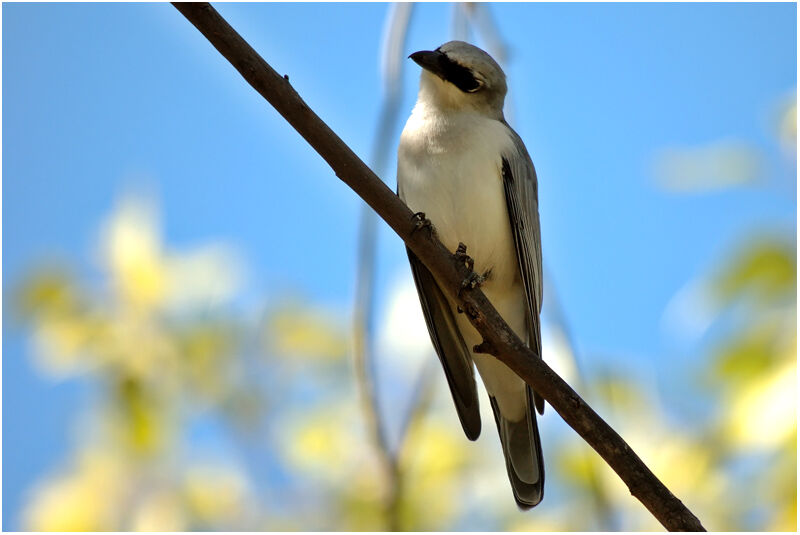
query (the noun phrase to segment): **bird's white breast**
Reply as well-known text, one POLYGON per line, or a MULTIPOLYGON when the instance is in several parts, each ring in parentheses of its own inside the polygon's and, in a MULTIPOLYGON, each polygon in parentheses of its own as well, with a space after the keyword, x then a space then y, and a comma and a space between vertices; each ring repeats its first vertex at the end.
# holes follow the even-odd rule
MULTIPOLYGON (((398 190, 401 197, 414 212, 424 212, 432 222, 440 239, 449 250, 455 251, 460 241, 467 245, 467 252, 475 261, 474 270, 481 275, 491 269, 491 274, 482 286, 482 290, 501 315, 519 336, 526 340, 526 301, 508 214, 502 176, 502 153, 513 150, 513 143, 504 124, 494 119, 468 112, 445 113, 421 101, 417 104, 402 133, 398 154, 398 190)), ((527 399, 524 393, 525 383, 503 364, 491 356, 474 353, 473 358, 489 392, 496 400, 504 417, 516 421, 525 415, 527 399)), ((456 314, 455 302, 451 302, 455 318, 467 347, 473 347, 483 339, 463 314, 456 314)))
POLYGON ((447 113, 418 103, 402 132, 398 156, 398 183, 400 196, 414 212, 424 212, 432 222, 440 239, 450 251, 455 251, 460 241, 467 245, 467 252, 475 261, 474 269, 479 275, 490 269, 492 274, 486 284, 496 291, 513 283, 518 277, 517 259, 507 209, 502 176, 502 154, 513 146, 506 127, 499 121, 473 113, 447 113))

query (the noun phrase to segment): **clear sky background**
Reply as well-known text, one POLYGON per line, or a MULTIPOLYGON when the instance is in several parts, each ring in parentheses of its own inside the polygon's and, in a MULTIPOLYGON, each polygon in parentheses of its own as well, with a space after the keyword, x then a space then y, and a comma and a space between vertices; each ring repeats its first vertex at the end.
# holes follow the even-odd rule
MULTIPOLYGON (((600 366, 595 359, 615 359, 643 375, 660 373, 693 354, 664 332, 662 318, 667 304, 690 280, 701 275, 745 233, 756 227, 792 227, 796 217, 794 167, 780 151, 773 127, 781 104, 794 95, 796 80, 796 5, 788 4, 498 4, 490 9, 512 53, 507 69, 514 126, 527 145, 538 171, 544 259, 586 366, 600 366), (765 154, 758 175, 768 184, 695 195, 677 195, 657 187, 654 168, 663 149, 709 146, 723 141, 744 143, 765 154)), ((175 9, 166 4, 20 4, 2 5, 3 295, 37 261, 61 258, 90 274, 96 227, 123 192, 145 188, 159 198, 167 243, 179 247, 220 239, 236 243, 248 261, 248 294, 262 298, 294 291, 347 312, 353 299, 359 199, 175 9)), ((278 72, 285 73, 309 105, 363 158, 368 158, 381 101, 378 55, 387 4, 219 4, 218 10, 278 72)), ((68 417, 84 400, 80 382, 56 383, 40 378, 30 363, 26 334, 11 318, 5 297, 3 319, 3 528, 15 529, 25 490, 56 463, 71 437, 68 417)), ((451 38, 451 5, 426 3, 415 7, 406 53, 436 47, 451 38)), ((379 295, 408 269, 403 245, 381 224, 379 255, 379 295)), ((404 78, 403 118, 415 100, 418 68, 409 61, 404 78)), ((383 178, 394 188, 394 172, 383 178)))

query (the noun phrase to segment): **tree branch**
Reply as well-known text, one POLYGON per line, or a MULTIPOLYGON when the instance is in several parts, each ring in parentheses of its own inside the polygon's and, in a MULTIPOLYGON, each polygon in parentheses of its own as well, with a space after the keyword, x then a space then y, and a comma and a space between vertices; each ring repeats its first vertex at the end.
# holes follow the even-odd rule
POLYGON ((619 435, 607 424, 545 363, 515 335, 479 289, 461 288, 461 283, 470 273, 464 262, 457 259, 434 237, 425 232, 415 232, 413 213, 351 150, 308 106, 291 86, 287 77, 282 77, 267 64, 208 3, 173 3, 176 7, 240 73, 250 85, 264 97, 326 161, 338 177, 363 198, 403 240, 432 273, 444 291, 457 298, 471 322, 484 338, 484 346, 537 391, 585 441, 593 447, 627 485, 631 493, 669 530, 705 531, 700 522, 658 479, 619 435))

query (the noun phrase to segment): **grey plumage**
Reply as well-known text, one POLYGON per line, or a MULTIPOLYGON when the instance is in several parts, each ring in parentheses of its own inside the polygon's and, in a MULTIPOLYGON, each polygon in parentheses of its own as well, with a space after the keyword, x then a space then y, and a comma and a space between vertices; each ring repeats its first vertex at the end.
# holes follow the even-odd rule
MULTIPOLYGON (((522 141, 513 129, 509 127, 516 150, 503 155, 502 173, 512 231, 514 235, 518 261, 525 288, 528 308, 527 324, 528 328, 529 346, 537 350, 537 354, 541 359, 541 329, 539 317, 541 312, 543 293, 541 235, 538 211, 538 182, 533 163, 522 141)), ((544 400, 536 393, 534 397, 538 411, 541 415, 544 410, 544 400)))
POLYGON ((444 369, 461 424, 467 437, 471 440, 477 439, 481 430, 481 424, 477 394, 470 351, 459 332, 448 302, 432 275, 408 248, 407 250, 413 274, 420 298, 424 316, 435 348, 444 369))
MULTIPOLYGON (((454 252, 459 242, 465 242, 477 273, 487 275, 482 290, 515 332, 541 355, 540 314, 542 303, 542 267, 536 174, 530 156, 518 135, 505 122, 502 109, 506 91, 505 74, 487 53, 467 43, 452 41, 434 51, 413 53, 410 57, 423 67, 418 101, 404 129, 398 152, 398 193, 413 211, 426 212, 443 243, 454 252)), ((489 394, 515 499, 522 509, 537 505, 543 497, 544 471, 535 410, 543 411, 543 400, 501 362, 489 356, 471 352, 482 338, 463 315, 457 312, 457 304, 443 293, 431 273, 409 252, 409 260, 432 341, 443 367, 460 420, 468 438, 475 440, 481 427, 472 362, 477 366, 489 394)))

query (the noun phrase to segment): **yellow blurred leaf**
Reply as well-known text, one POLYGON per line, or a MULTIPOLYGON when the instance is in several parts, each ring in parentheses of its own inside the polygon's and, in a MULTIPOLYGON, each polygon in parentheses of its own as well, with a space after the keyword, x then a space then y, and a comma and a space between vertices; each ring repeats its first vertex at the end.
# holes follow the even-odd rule
POLYGON ((266 342, 276 354, 286 356, 297 356, 320 360, 328 360, 341 359, 346 355, 347 345, 347 340, 344 329, 337 322, 333 313, 320 310, 316 310, 295 305, 287 305, 277 309, 269 318, 266 333, 266 342))
POLYGON ((732 405, 726 416, 726 428, 729 439, 734 446, 751 450, 777 447, 789 438, 796 435, 797 429, 797 375, 796 360, 789 357, 781 367, 753 381, 739 390, 731 401, 732 405))
POLYGON ((33 334, 34 353, 38 367, 43 372, 55 378, 61 378, 86 371, 97 363, 92 354, 87 351, 87 345, 93 333, 90 327, 79 318, 65 317, 46 319, 36 327, 33 334))
POLYGON ((655 158, 655 174, 657 182, 664 190, 683 193, 704 193, 742 185, 756 181, 759 175, 761 166, 759 153, 749 145, 742 142, 730 140, 721 140, 702 146, 665 149, 655 158))
POLYGON ((143 500, 138 506, 132 516, 132 531, 188 531, 189 524, 184 509, 182 498, 175 490, 161 489, 146 495, 143 500))
POLYGON ((776 455, 771 455, 768 468, 761 472, 756 491, 768 503, 772 504, 772 510, 767 526, 770 531, 796 531, 797 475, 797 438, 796 433, 777 446, 778 450, 776 455))
POLYGON ((463 483, 462 478, 471 459, 467 448, 471 443, 464 438, 461 429, 447 426, 431 416, 418 419, 411 427, 400 460, 406 483, 402 502, 403 524, 407 529, 427 531, 444 529, 448 524, 449 519, 458 511, 460 487, 463 483))
POLYGON ((190 511, 203 525, 212 526, 226 524, 231 525, 232 521, 243 513, 248 490, 246 480, 243 475, 231 467, 218 465, 192 466, 186 474, 183 491, 190 511))
POLYGON ((408 443, 407 448, 413 452, 413 457, 405 458, 409 472, 421 478, 437 478, 444 477, 456 471, 466 464, 468 458, 465 449, 464 437, 453 433, 449 430, 433 424, 426 420, 421 420, 409 430, 408 443))
POLYGON ((287 425, 283 446, 285 456, 290 465, 319 479, 342 483, 352 469, 358 466, 374 468, 374 459, 363 436, 352 428, 356 423, 355 406, 349 407, 341 403, 334 403, 327 406, 303 412, 298 416, 291 419, 291 424, 287 425))
POLYGON ((124 464, 114 452, 103 449, 90 449, 81 454, 75 467, 66 473, 54 477, 35 488, 31 498, 23 512, 23 521, 24 529, 34 531, 114 531, 119 529, 120 507, 126 488, 123 483, 125 471, 124 464))
POLYGON ((124 197, 115 209, 105 227, 103 233, 102 254, 117 291, 124 301, 143 308, 150 308, 160 303, 166 293, 167 275, 162 252, 162 246, 158 221, 155 209, 151 202, 139 197, 124 197))
POLYGON ((772 532, 798 532, 798 523, 796 501, 796 494, 795 497, 782 507, 779 507, 774 516, 770 519, 770 523, 765 529, 765 531, 772 532))
POLYGON ((783 107, 778 123, 778 135, 781 143, 785 150, 796 153, 797 143, 797 112, 796 89, 787 103, 783 107))
POLYGON ((591 485, 592 471, 593 469, 585 447, 579 448, 573 446, 563 448, 553 453, 554 464, 556 465, 559 475, 565 483, 570 483, 579 488, 587 488, 591 485))

